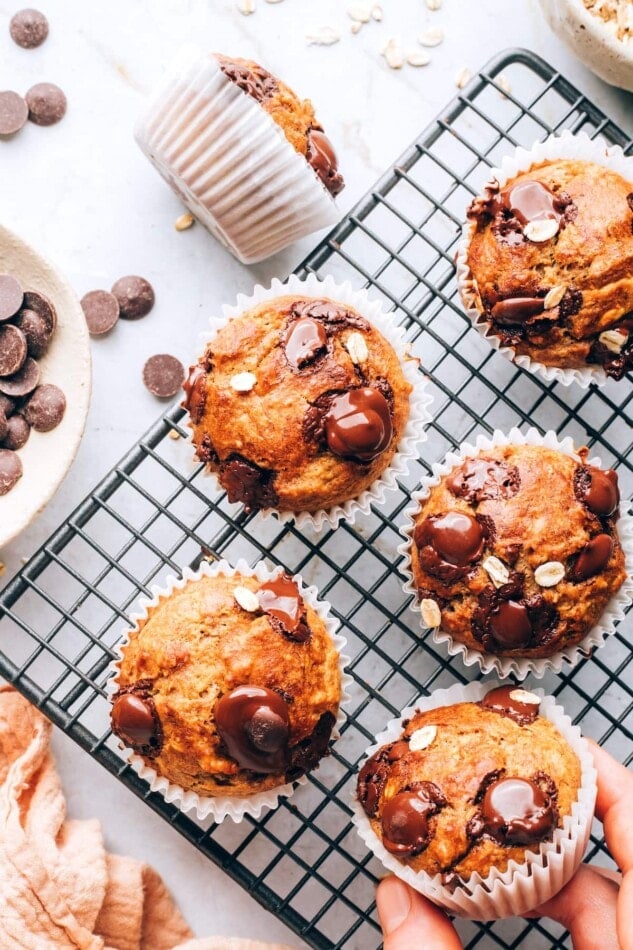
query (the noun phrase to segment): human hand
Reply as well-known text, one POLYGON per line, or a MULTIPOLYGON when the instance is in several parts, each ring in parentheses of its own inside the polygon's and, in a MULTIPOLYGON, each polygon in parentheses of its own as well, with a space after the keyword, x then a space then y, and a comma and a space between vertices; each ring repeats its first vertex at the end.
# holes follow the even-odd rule
MULTIPOLYGON (((583 864, 573 878, 555 897, 525 916, 531 917, 550 917, 570 930, 575 950, 594 950, 598 948, 633 950, 633 810, 630 804, 633 800, 633 775, 605 751, 591 742, 595 765, 598 773, 598 791, 596 815, 603 823, 606 841, 611 854, 622 870, 622 875, 583 864)), ((461 950, 462 944, 455 929, 444 912, 399 879, 389 876, 379 883, 376 900, 384 938, 384 950, 412 950, 423 945, 426 950, 461 950)))

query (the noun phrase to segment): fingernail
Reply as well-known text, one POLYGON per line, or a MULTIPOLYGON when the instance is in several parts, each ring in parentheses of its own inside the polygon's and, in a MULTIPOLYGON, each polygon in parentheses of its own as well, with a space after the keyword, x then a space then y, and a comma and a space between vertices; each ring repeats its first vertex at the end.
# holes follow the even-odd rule
POLYGON ((385 936, 390 935, 400 926, 407 917, 411 909, 411 899, 409 891, 406 885, 395 877, 391 877, 384 880, 378 889, 377 904, 381 925, 385 936))

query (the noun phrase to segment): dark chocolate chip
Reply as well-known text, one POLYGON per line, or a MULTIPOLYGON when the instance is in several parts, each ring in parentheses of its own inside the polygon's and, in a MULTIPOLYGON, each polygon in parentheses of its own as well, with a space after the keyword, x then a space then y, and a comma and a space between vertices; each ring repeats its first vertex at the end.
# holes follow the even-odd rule
POLYGON ((83 296, 81 300, 81 304, 90 334, 94 336, 102 335, 109 332, 115 325, 119 317, 119 303, 114 295, 102 290, 94 290, 83 296))
POLYGON ((173 397, 182 387, 185 377, 185 371, 181 362, 176 358, 168 354, 158 354, 149 358, 146 362, 143 369, 143 381, 147 389, 154 395, 160 398, 166 398, 173 397))
POLYGON ((488 535, 486 526, 469 514, 458 512, 449 512, 442 514, 429 516, 417 525, 414 532, 414 542, 418 549, 421 564, 427 572, 442 579, 447 583, 451 583, 470 569, 473 564, 481 557, 488 535))
POLYGON ((311 632, 307 623, 305 609, 297 583, 287 573, 262 584, 258 591, 258 596, 260 607, 268 616, 273 627, 292 640, 303 643, 309 639, 311 632))
POLYGON ((306 158, 322 183, 331 195, 335 196, 343 190, 345 184, 342 176, 338 171, 338 163, 336 154, 330 141, 323 131, 316 129, 309 129, 307 135, 307 145, 306 158))
POLYGON ((38 47, 46 40, 49 30, 48 22, 45 16, 37 10, 31 8, 27 8, 15 13, 10 22, 10 36, 16 44, 24 49, 32 49, 38 47))
POLYGON ((191 367, 187 378, 182 385, 185 392, 185 398, 182 405, 187 409, 194 424, 199 423, 203 416, 206 400, 206 384, 207 374, 205 368, 199 363, 191 367))
POLYGON ((22 409, 22 413, 27 422, 38 432, 48 432, 58 426, 64 415, 66 407, 66 401, 64 393, 55 384, 45 384, 38 387, 22 409))
POLYGON ((325 434, 328 447, 332 453, 342 458, 364 463, 372 461, 389 447, 393 434, 393 429, 388 402, 378 389, 364 387, 333 396, 325 418, 325 434))
POLYGON ((575 582, 581 582, 601 572, 607 565, 613 550, 613 538, 608 534, 604 533, 596 536, 587 543, 577 556, 569 572, 570 579, 575 582))
POLYGON ((47 352, 52 336, 45 318, 33 310, 21 309, 14 321, 15 326, 19 328, 25 337, 29 355, 36 359, 40 358, 47 352))
POLYGON ((574 490, 577 498, 595 514, 599 517, 609 517, 615 514, 618 508, 620 499, 617 473, 612 470, 602 470, 593 466, 579 466, 574 473, 574 490))
POLYGON ((132 275, 120 278, 111 288, 111 293, 115 296, 119 304, 120 316, 125 319, 138 319, 148 314, 153 308, 155 300, 154 290, 149 282, 141 277, 132 275))
POLYGON ((0 392, 11 397, 20 397, 25 396, 32 392, 38 385, 40 377, 40 369, 38 363, 28 355, 22 367, 14 376, 0 377, 0 392))
POLYGON ((286 357, 291 366, 301 369, 313 362, 319 357, 324 355, 327 349, 327 333, 322 322, 309 317, 302 317, 291 322, 285 334, 283 346, 286 357))
POLYGON ((2 447, 9 448, 15 450, 16 446, 10 445, 5 445, 5 440, 8 434, 9 428, 8 424, 8 420, 6 416, 3 411, 0 411, 0 443, 2 447))
POLYGON ((13 135, 24 126, 28 117, 28 107, 26 101, 19 95, 12 91, 2 91, 0 94, 0 136, 6 136, 13 135))
POLYGON ((365 318, 340 305, 328 300, 310 299, 296 301, 290 306, 291 313, 294 318, 306 317, 323 322, 328 330, 336 330, 346 328, 354 328, 365 331, 370 330, 370 325, 365 318))
POLYGON ((521 482, 519 470, 516 466, 501 461, 476 458, 466 460, 447 480, 447 487, 456 497, 462 497, 471 504, 480 502, 486 499, 507 499, 512 497, 518 492, 521 482))
POLYGON ((502 326, 512 326, 523 323, 530 318, 543 313, 544 309, 544 302, 543 298, 515 297, 499 301, 491 308, 491 317, 494 322, 502 326))
POLYGON ((15 485, 23 473, 22 463, 19 457, 15 452, 3 447, 0 451, 0 496, 8 493, 15 485))
POLYGON ((149 691, 150 685, 145 680, 121 689, 114 699, 111 714, 112 731, 120 738, 122 742, 146 757, 153 757, 159 754, 162 746, 162 729, 152 696, 149 691))
POLYGON ((327 754, 332 732, 336 721, 335 716, 330 712, 325 712, 321 716, 311 734, 290 748, 290 768, 286 774, 286 780, 293 780, 315 768, 323 757, 327 754))
POLYGON ((532 844, 545 839, 550 835, 557 823, 557 810, 549 795, 536 783, 527 779, 512 777, 503 777, 489 786, 484 795, 481 808, 484 825, 484 832, 505 845, 511 846, 532 844))
POLYGON ((20 329, 12 324, 5 324, 0 327, 0 376, 11 376, 18 372, 24 364, 27 357, 27 341, 20 329))
POLYGON ((554 193, 542 182, 535 180, 527 180, 512 186, 502 192, 499 197, 500 206, 506 213, 515 216, 523 226, 532 221, 552 219, 560 223, 566 208, 572 201, 566 196, 554 193))
POLYGON ((532 637, 532 627, 526 605, 510 600, 504 600, 499 603, 498 608, 491 613, 490 620, 490 630, 496 642, 505 648, 515 648, 525 646, 529 643, 532 637))
POLYGON ((539 715, 540 703, 523 702, 520 698, 523 688, 513 685, 508 685, 495 688, 486 693, 480 703, 482 707, 508 717, 520 725, 524 725, 534 722, 539 715))
POLYGON ((417 782, 408 790, 402 791, 391 798, 383 805, 381 820, 384 847, 391 853, 409 856, 416 856, 428 845, 431 835, 429 820, 446 802, 438 787, 430 782, 417 782))
POLYGON ((11 319, 22 307, 24 295, 21 285, 17 279, 11 275, 7 274, 0 274, 0 321, 5 321, 11 319))
POLYGON ((265 774, 285 771, 288 757, 289 715, 287 703, 275 692, 265 687, 242 685, 223 696, 216 703, 214 713, 217 731, 229 754, 242 768, 265 774))
POLYGON ((64 117, 67 107, 67 100, 63 91, 53 83, 37 83, 28 90, 25 97, 28 108, 28 119, 39 126, 49 126, 58 122, 64 117))
POLYGON ((4 414, 7 419, 14 414, 16 410, 16 406, 14 401, 4 394, 0 394, 0 412, 4 414))
POLYGON ((7 430, 5 436, 1 441, 4 448, 16 451, 23 447, 26 443, 30 434, 30 425, 22 416, 17 414, 10 417, 7 421, 7 430))
POLYGON ((229 80, 258 102, 262 102, 274 95, 278 87, 278 81, 274 76, 262 67, 253 63, 251 67, 234 62, 227 57, 217 56, 222 71, 229 80))
POLYGON ((226 492, 230 502, 242 502, 247 511, 260 508, 275 507, 278 502, 278 497, 274 487, 275 472, 263 469, 235 453, 220 463, 219 479, 226 492))
POLYGON ((369 817, 374 817, 378 809, 380 799, 390 773, 390 765, 388 759, 388 747, 382 747, 367 760, 361 768, 357 780, 357 795, 360 803, 369 817))
POLYGON ((22 309, 33 311, 43 318, 46 324, 49 335, 53 334, 57 325, 57 316, 55 308, 51 301, 41 293, 33 291, 25 291, 22 309))

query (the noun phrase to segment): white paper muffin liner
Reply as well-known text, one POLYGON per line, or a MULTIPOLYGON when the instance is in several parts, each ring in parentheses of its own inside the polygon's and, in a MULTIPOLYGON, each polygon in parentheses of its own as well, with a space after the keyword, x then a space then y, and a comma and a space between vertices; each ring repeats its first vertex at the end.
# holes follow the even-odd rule
MULTIPOLYGON (((551 721, 566 740, 579 759, 581 767, 581 785, 571 813, 563 818, 563 827, 555 830, 551 841, 541 842, 538 852, 528 852, 523 863, 512 860, 503 874, 494 868, 486 878, 474 873, 453 892, 441 883, 441 875, 431 875, 413 870, 389 853, 373 830, 369 819, 355 796, 352 805, 353 811, 352 820, 366 845, 388 870, 452 914, 476 920, 489 920, 524 914, 554 896, 572 877, 582 860, 589 838, 597 791, 597 776, 589 746, 578 729, 551 696, 544 696, 540 688, 534 691, 541 697, 540 714, 551 721)), ((400 719, 391 720, 367 753, 368 758, 382 746, 399 738, 404 728, 403 720, 410 718, 417 712, 464 702, 477 702, 490 690, 502 684, 488 680, 441 689, 404 710, 400 719)))
POLYGON ((181 49, 149 103, 135 130, 135 137, 141 149, 196 217, 243 263, 253 263, 270 256, 303 236, 336 223, 340 217, 334 200, 305 158, 294 149, 279 126, 256 101, 225 76, 214 56, 190 45, 181 49))
MULTIPOLYGON (((326 527, 336 528, 341 519, 352 523, 359 513, 368 514, 372 504, 382 504, 385 499, 385 492, 397 489, 397 478, 408 473, 410 460, 417 457, 417 446, 426 439, 425 427, 432 419, 429 407, 432 401, 426 381, 418 371, 418 362, 408 355, 404 329, 396 324, 395 315, 384 311, 380 302, 370 299, 365 290, 355 290, 349 281, 338 285, 330 275, 322 280, 311 274, 303 280, 292 274, 284 283, 274 277, 269 288, 256 285, 251 296, 238 294, 236 305, 223 307, 222 317, 210 318, 211 330, 201 336, 199 356, 229 319, 237 317, 267 300, 290 295, 330 299, 335 302, 350 306, 369 321, 389 342, 398 356, 404 377, 413 387, 409 397, 409 417, 394 455, 388 467, 371 485, 355 498, 326 510, 290 512, 271 508, 259 510, 263 518, 274 516, 281 522, 294 521, 300 529, 308 525, 318 531, 326 527)), ((207 476, 214 476, 213 472, 207 470, 207 476)))
MULTIPOLYGON (((567 130, 559 135, 553 135, 529 149, 518 147, 514 154, 504 157, 499 167, 491 169, 488 174, 486 184, 497 181, 501 189, 514 177, 546 161, 561 159, 576 159, 595 163, 618 173, 627 180, 633 182, 633 158, 625 156, 621 147, 608 145, 602 138, 592 139, 584 132, 574 134, 567 130)), ((517 355, 513 347, 503 344, 478 306, 478 294, 467 260, 469 246, 477 226, 475 221, 467 221, 463 227, 456 257, 457 282, 463 305, 474 326, 490 345, 517 365, 550 383, 556 381, 566 386, 575 383, 585 389, 592 383, 603 384, 608 380, 603 367, 597 365, 580 368, 560 368, 542 363, 526 355, 517 355)), ((483 193, 484 183, 478 193, 483 193)))
MULTIPOLYGON (((160 793, 167 802, 174 804, 184 812, 195 810, 199 820, 212 816, 214 821, 221 822, 227 817, 238 823, 247 814, 258 820, 264 810, 277 807, 281 797, 290 797, 298 785, 306 784, 307 779, 305 775, 290 783, 246 797, 230 796, 204 796, 175 784, 162 776, 131 748, 121 745, 121 755, 140 777, 149 783, 151 791, 160 793)), ((111 676, 106 685, 106 693, 111 698, 117 692, 120 667, 126 646, 139 628, 139 622, 147 619, 153 609, 171 594, 204 577, 232 577, 236 575, 255 577, 262 583, 278 576, 283 572, 282 566, 271 570, 261 561, 251 568, 244 559, 239 559, 234 567, 223 559, 213 563, 203 562, 197 572, 185 567, 180 578, 170 575, 162 583, 151 587, 152 598, 139 598, 139 611, 129 615, 134 625, 124 630, 122 638, 115 648, 119 658, 110 664, 111 676)), ((329 602, 318 599, 317 587, 305 585, 299 573, 292 577, 298 585, 302 598, 318 615, 325 625, 338 654, 341 674, 341 694, 337 719, 332 735, 335 740, 340 736, 339 730, 345 718, 342 708, 350 699, 349 688, 353 680, 344 670, 350 659, 341 653, 348 641, 337 632, 340 622, 331 616, 329 602)))
MULTIPOLYGON (((522 679, 530 674, 540 679, 548 669, 559 673, 564 665, 573 665, 603 643, 606 637, 614 633, 617 624, 623 619, 626 609, 633 601, 633 518, 628 512, 630 502, 622 498, 621 507, 625 511, 617 521, 618 536, 625 555, 625 567, 627 575, 619 591, 610 598, 599 621, 577 645, 568 646, 547 658, 526 658, 504 657, 475 650, 457 641, 440 627, 433 630, 433 642, 445 645, 451 656, 459 655, 466 666, 479 665, 483 673, 495 672, 502 677, 512 676, 522 679)), ((417 591, 411 569, 411 549, 415 518, 419 513, 421 504, 440 481, 467 458, 496 446, 513 445, 538 445, 559 451, 580 461, 570 437, 559 440, 555 432, 549 431, 542 435, 534 427, 523 433, 514 427, 507 435, 497 430, 490 437, 482 434, 478 435, 474 444, 463 443, 458 451, 449 453, 442 462, 432 464, 433 476, 422 479, 420 489, 412 495, 413 506, 405 512, 407 523, 400 531, 407 539, 397 550, 406 559, 402 569, 407 579, 403 589, 416 598, 410 608, 419 613, 421 609, 417 599, 417 591)), ((586 464, 602 468, 600 457, 591 457, 586 464)))

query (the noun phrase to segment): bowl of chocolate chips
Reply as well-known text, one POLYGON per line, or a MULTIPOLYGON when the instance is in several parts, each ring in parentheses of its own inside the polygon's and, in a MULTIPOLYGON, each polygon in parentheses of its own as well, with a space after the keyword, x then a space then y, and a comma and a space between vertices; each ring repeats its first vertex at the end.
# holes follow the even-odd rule
POLYGON ((27 243, 0 225, 0 547, 14 539, 41 511, 51 498, 66 474, 75 456, 84 430, 91 390, 91 365, 88 333, 82 309, 73 291, 64 278, 27 243))

